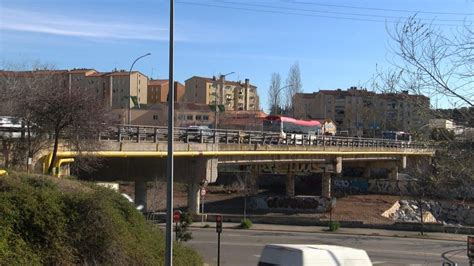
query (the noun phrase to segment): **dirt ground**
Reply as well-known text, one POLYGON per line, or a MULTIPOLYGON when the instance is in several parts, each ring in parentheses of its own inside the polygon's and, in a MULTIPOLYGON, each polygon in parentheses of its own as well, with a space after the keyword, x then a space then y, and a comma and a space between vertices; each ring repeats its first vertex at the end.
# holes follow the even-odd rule
MULTIPOLYGON (((350 195, 337 198, 337 203, 332 215, 334 220, 345 221, 358 221, 366 223, 387 224, 394 222, 380 215, 393 205, 401 197, 386 195, 350 195)), ((236 190, 232 190, 222 187, 216 187, 210 186, 208 191, 204 199, 204 213, 211 213, 234 214, 243 214, 245 203, 245 194, 236 190)), ((166 201, 166 183, 162 182, 150 183, 148 185, 148 209, 151 210, 161 212, 165 211, 166 201)), ((309 217, 313 217, 316 219, 325 220, 329 219, 329 213, 299 212, 290 211, 278 212, 259 212, 247 210, 247 214, 272 215, 283 215, 309 217)), ((185 184, 177 184, 174 187, 174 208, 185 209, 187 206, 187 189, 185 184)), ((134 187, 133 183, 120 183, 120 192, 125 193, 134 198, 134 187)), ((260 190, 258 194, 268 194, 268 191, 260 190)))

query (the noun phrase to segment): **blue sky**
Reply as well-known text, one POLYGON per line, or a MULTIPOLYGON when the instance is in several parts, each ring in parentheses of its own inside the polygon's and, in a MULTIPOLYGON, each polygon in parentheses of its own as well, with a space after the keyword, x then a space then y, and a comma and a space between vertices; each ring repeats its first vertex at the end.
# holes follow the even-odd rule
MULTIPOLYGON (((175 79, 181 82, 194 75, 207 76, 236 72, 226 78, 233 80, 250 79, 251 83, 257 86, 264 110, 268 109, 266 97, 272 72, 279 72, 285 80, 291 65, 299 61, 304 92, 312 92, 321 89, 347 88, 351 86, 368 86, 368 81, 375 72, 376 64, 383 69, 390 66, 389 39, 385 28, 393 26, 392 22, 417 12, 419 17, 438 24, 447 32, 456 31, 456 25, 463 25, 462 19, 473 20, 474 6, 473 0, 309 0, 256 1, 234 0, 223 1, 207 0, 177 0, 175 18, 175 79)), ((168 1, 85 0, 81 1, 53 0, 0 0, 0 60, 4 66, 23 64, 34 61, 51 64, 58 69, 81 68, 92 68, 102 71, 109 71, 115 68, 128 69, 135 58, 150 51, 152 55, 139 61, 134 68, 153 78, 168 78, 168 1)))

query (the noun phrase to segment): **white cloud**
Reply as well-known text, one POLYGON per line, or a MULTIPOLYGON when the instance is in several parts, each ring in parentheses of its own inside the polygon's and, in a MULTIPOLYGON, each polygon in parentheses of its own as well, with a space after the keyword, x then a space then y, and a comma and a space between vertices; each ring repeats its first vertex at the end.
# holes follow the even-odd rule
POLYGON ((62 15, 34 12, 3 7, 0 16, 0 30, 5 30, 29 32, 57 35, 98 39, 126 39, 163 41, 168 40, 168 29, 137 23, 129 22, 125 23, 117 20, 115 21, 86 20, 62 15))

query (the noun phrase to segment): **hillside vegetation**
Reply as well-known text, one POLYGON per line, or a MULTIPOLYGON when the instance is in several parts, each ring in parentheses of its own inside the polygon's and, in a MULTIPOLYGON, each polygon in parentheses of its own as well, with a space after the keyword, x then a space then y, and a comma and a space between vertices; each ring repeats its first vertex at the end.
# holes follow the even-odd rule
MULTIPOLYGON (((0 265, 38 265, 42 264, 55 265, 87 264, 114 265, 164 265, 164 237, 161 231, 147 222, 139 212, 125 199, 119 194, 111 190, 72 180, 58 179, 45 176, 28 176, 16 173, 0 177, 0 265)), ((174 244, 174 265, 203 265, 202 259, 196 252, 179 244, 174 244)))

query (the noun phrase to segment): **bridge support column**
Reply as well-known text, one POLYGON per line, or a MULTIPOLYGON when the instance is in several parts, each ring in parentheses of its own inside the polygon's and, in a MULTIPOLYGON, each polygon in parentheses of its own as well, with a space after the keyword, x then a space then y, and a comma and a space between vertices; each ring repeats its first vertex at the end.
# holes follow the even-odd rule
POLYGON ((371 170, 370 165, 366 165, 363 171, 363 177, 369 179, 371 176, 371 170))
POLYGON ((295 173, 292 172, 288 172, 286 178, 286 195, 289 196, 295 196, 295 173))
POLYGON ((407 165, 407 156, 402 156, 401 159, 400 165, 402 169, 406 169, 407 165))
POLYGON ((258 189, 259 189, 258 185, 259 169, 257 168, 253 168, 253 166, 250 170, 250 172, 247 177, 247 182, 246 187, 247 185, 249 195, 252 196, 258 195, 258 189))
POLYGON ((188 212, 194 214, 198 214, 200 211, 199 207, 200 205, 200 186, 201 185, 196 182, 190 182, 188 185, 188 199, 187 197, 188 203, 188 212))
POLYGON ((398 180, 398 167, 396 166, 389 169, 388 179, 389 178, 391 180, 398 180))
POLYGON ((322 173, 322 181, 321 194, 322 196, 327 198, 331 198, 331 173, 324 172, 326 173, 322 173))
POLYGON ((135 203, 138 207, 138 205, 143 205, 143 209, 142 210, 143 212, 147 211, 147 182, 145 181, 135 181, 135 203))

